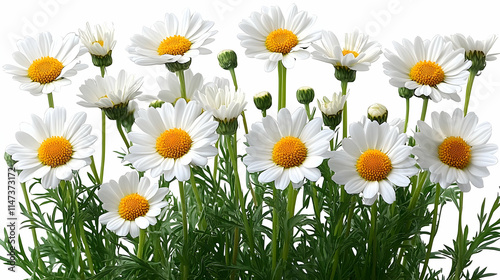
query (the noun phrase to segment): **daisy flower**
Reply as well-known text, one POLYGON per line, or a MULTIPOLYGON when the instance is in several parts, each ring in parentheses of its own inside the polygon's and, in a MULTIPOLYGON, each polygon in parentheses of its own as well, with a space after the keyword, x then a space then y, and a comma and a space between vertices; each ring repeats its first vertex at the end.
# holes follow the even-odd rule
POLYGON ((112 180, 108 183, 103 184, 98 191, 98 196, 102 203, 103 210, 109 211, 98 218, 101 224, 106 225, 107 229, 114 232, 119 236, 125 236, 129 234, 134 238, 139 236, 140 229, 145 229, 150 225, 155 225, 157 221, 156 217, 161 214, 161 209, 167 206, 167 202, 163 201, 169 190, 168 188, 159 188, 157 183, 151 185, 149 179, 145 177, 139 178, 137 172, 129 172, 119 178, 118 182, 112 180))
POLYGON ((491 36, 489 39, 483 40, 475 40, 470 36, 466 37, 461 34, 454 34, 449 37, 445 37, 445 39, 453 44, 454 49, 464 49, 466 59, 472 61, 473 65, 471 68, 477 71, 483 71, 486 65, 486 61, 491 61, 496 60, 496 54, 488 54, 497 39, 496 35, 491 36))
POLYGON ((143 77, 137 78, 133 75, 129 74, 123 70, 121 70, 116 79, 112 76, 108 75, 104 77, 96 76, 95 79, 87 79, 81 87, 79 88, 82 94, 76 95, 84 100, 76 102, 83 107, 107 109, 122 104, 126 105, 137 96, 141 94, 140 88, 143 82, 143 77))
POLYGON ((217 31, 210 31, 214 24, 213 22, 203 20, 200 14, 196 13, 193 14, 187 9, 180 21, 174 14, 167 13, 163 22, 159 21, 154 24, 153 28, 143 27, 142 35, 136 34, 131 38, 132 43, 127 49, 131 55, 131 60, 137 64, 145 66, 152 65, 158 65, 177 62, 182 64, 187 63, 194 57, 200 54, 211 54, 210 50, 205 48, 204 46, 214 41, 212 37, 217 31))
POLYGON ((116 40, 114 40, 114 27, 103 24, 104 25, 95 25, 93 30, 87 21, 85 30, 79 29, 80 38, 83 44, 88 50, 89 53, 93 56, 98 56, 103 57, 111 53, 114 48, 116 44, 116 40))
POLYGON ((282 61, 284 67, 293 69, 296 59, 307 59, 311 54, 305 50, 313 42, 321 37, 321 32, 311 31, 311 27, 314 23, 316 18, 303 11, 299 12, 296 6, 292 5, 288 15, 286 19, 279 7, 262 7, 261 12, 253 12, 249 19, 245 19, 238 25, 244 33, 237 34, 242 46, 246 49, 245 53, 248 57, 266 60, 265 69, 268 73, 275 69, 279 61, 282 61))
POLYGON ((61 107, 47 109, 44 119, 32 114, 32 124, 23 124, 20 131, 16 132, 16 139, 20 145, 9 145, 6 150, 17 162, 14 167, 22 171, 19 177, 20 182, 26 182, 32 178, 41 179, 41 183, 44 188, 56 188, 61 180, 70 180, 73 176, 73 171, 78 170, 90 164, 90 156, 95 152, 90 146, 96 141, 97 137, 90 134, 91 130, 91 126, 84 123, 86 119, 86 115, 83 111, 75 115, 70 122, 66 122, 66 110, 61 107))
POLYGON ((169 103, 164 104, 159 108, 150 108, 138 111, 139 117, 135 120, 137 126, 142 132, 134 131, 128 134, 129 138, 134 144, 130 149, 130 153, 125 158, 139 171, 151 170, 151 176, 156 177, 164 173, 167 182, 175 177, 178 181, 187 181, 190 177, 190 165, 203 166, 207 164, 208 157, 215 156, 218 152, 214 145, 218 138, 215 133, 218 123, 212 119, 212 115, 208 112, 201 113, 202 109, 198 102, 192 101, 188 103, 183 99, 179 99, 175 106, 169 103))
POLYGON ((305 178, 311 181, 317 181, 321 176, 318 166, 329 156, 329 142, 334 136, 333 131, 328 129, 321 130, 322 122, 320 118, 316 118, 308 122, 304 108, 297 109, 292 115, 286 107, 279 111, 276 121, 271 115, 263 118, 262 122, 254 123, 250 132, 246 136, 249 145, 246 149, 248 155, 243 158, 243 162, 247 165, 248 172, 261 172, 258 177, 259 182, 264 183, 274 182, 277 189, 283 190, 291 183, 296 188, 301 186, 305 178))
POLYGON ((37 96, 43 94, 48 94, 54 92, 59 91, 62 86, 68 85, 72 82, 67 78, 74 76, 78 71, 88 67, 80 62, 77 58, 85 52, 84 48, 80 49, 79 39, 77 35, 73 33, 66 35, 63 39, 59 38, 53 39, 50 33, 40 33, 36 38, 28 37, 17 42, 19 51, 13 52, 13 57, 19 66, 9 65, 4 65, 4 70, 13 75, 13 79, 21 83, 20 89, 28 91, 33 95, 37 96))
POLYGON ((418 145, 413 149, 413 153, 417 156, 417 161, 422 169, 429 170, 430 174, 430 180, 435 183, 439 183, 443 188, 447 188, 450 184, 457 183, 458 187, 464 192, 468 192, 471 188, 471 183, 478 188, 483 188, 483 182, 482 178, 490 174, 486 166, 491 166, 497 163, 497 159, 493 154, 498 150, 495 144, 487 143, 491 136, 492 132, 491 125, 487 123, 478 124, 478 118, 475 113, 468 113, 464 118, 462 110, 456 109, 451 116, 444 112, 439 113, 435 112, 432 113, 432 128, 425 122, 419 121, 418 124, 420 131, 415 134, 415 140, 418 145))
MULTIPOLYGON (((160 90, 158 94, 158 98, 163 101, 175 104, 176 101, 181 98, 181 89, 179 81, 177 75, 173 73, 168 73, 167 78, 161 77, 162 76, 157 77, 157 82, 160 88, 160 90)), ((185 76, 186 94, 186 98, 188 102, 191 100, 196 99, 196 96, 203 86, 203 77, 199 72, 193 75, 192 71, 188 69, 184 72, 185 76)))
POLYGON ((376 122, 366 119, 365 125, 357 121, 349 126, 351 138, 342 139, 342 150, 333 152, 332 156, 328 163, 329 166, 335 173, 332 178, 337 184, 344 185, 345 191, 350 194, 355 194, 362 193, 365 203, 369 204, 374 202, 379 193, 388 204, 395 202, 395 191, 393 186, 407 187, 410 183, 409 177, 415 175, 418 171, 415 160, 410 157, 411 151, 411 147, 404 145, 408 137, 404 134, 400 134, 396 127, 391 126, 387 123, 380 124, 376 122))
POLYGON ((343 95, 340 93, 333 93, 331 101, 328 97, 323 97, 323 101, 317 100, 318 104, 318 107, 322 114, 324 124, 329 127, 333 130, 339 125, 342 119, 342 112, 348 95, 343 95))
POLYGON ((462 85, 466 83, 469 75, 468 70, 472 63, 465 60, 463 49, 453 50, 451 42, 445 42, 442 36, 437 36, 430 40, 423 41, 420 37, 416 37, 413 43, 405 39, 402 45, 394 41, 394 46, 396 50, 396 54, 386 50, 385 55, 388 61, 383 63, 384 71, 390 78, 390 84, 398 88, 403 87, 415 90, 415 95, 428 97, 435 102, 440 102, 443 98, 457 101, 461 101, 457 93, 460 89, 462 85))
POLYGON ((245 94, 239 89, 236 91, 230 89, 228 80, 224 79, 216 78, 214 83, 210 83, 205 86, 203 92, 198 95, 198 99, 202 105, 203 109, 211 112, 216 119, 224 122, 228 122, 237 118, 243 111, 247 103, 245 100, 245 94))
POLYGON ((344 46, 342 46, 334 33, 330 31, 322 31, 322 38, 311 46, 316 50, 312 52, 313 59, 325 62, 331 64, 335 67, 346 67, 352 70, 359 71, 365 71, 369 70, 370 65, 377 60, 382 52, 380 44, 373 41, 369 41, 369 36, 364 34, 360 34, 358 30, 353 31, 355 32, 345 34, 345 39, 344 46))

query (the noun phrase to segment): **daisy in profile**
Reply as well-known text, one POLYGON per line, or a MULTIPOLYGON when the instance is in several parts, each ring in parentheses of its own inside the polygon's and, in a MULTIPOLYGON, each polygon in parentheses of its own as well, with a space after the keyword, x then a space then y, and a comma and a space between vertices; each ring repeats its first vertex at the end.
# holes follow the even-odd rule
POLYGON ((143 77, 137 78, 121 69, 117 78, 109 75, 104 77, 96 76, 95 79, 87 79, 82 86, 79 87, 82 94, 76 95, 82 99, 76 103, 82 106, 92 108, 92 107, 104 109, 113 107, 121 104, 126 105, 137 96, 141 94, 139 90, 143 82, 143 77))
POLYGON ((397 128, 392 126, 387 123, 379 124, 379 122, 367 120, 364 124, 357 122, 350 125, 350 132, 351 138, 344 138, 342 142, 342 150, 333 152, 331 158, 328 163, 330 168, 335 172, 332 178, 337 184, 344 185, 345 191, 350 194, 357 194, 362 193, 365 204, 372 204, 380 193, 385 202, 391 204, 396 200, 394 186, 407 187, 410 183, 409 178, 417 173, 418 169, 415 167, 416 161, 410 157, 411 151, 411 147, 404 145, 408 137, 404 134, 400 134, 397 128))
POLYGON ((466 37, 462 34, 456 34, 444 38, 452 43, 454 49, 464 49, 466 59, 472 61, 471 69, 475 71, 483 71, 486 65, 486 61, 491 61, 496 60, 497 53, 493 54, 489 53, 493 45, 497 39, 497 35, 492 35, 489 39, 483 40, 475 40, 470 36, 466 37))
POLYGON ((342 112, 348 95, 343 95, 340 93, 333 93, 331 101, 326 95, 321 102, 318 98, 318 101, 317 99, 318 107, 322 114, 324 124, 329 127, 333 130, 339 125, 342 119, 342 112))
POLYGON ((469 75, 468 70, 471 65, 471 61, 466 61, 463 49, 459 49, 453 50, 451 42, 447 42, 440 36, 436 36, 430 41, 424 41, 420 37, 416 37, 413 43, 405 39, 402 44, 395 42, 393 43, 397 54, 386 50, 385 55, 388 61, 383 63, 384 71, 390 78, 390 84, 398 88, 405 87, 409 89, 415 90, 414 95, 428 97, 435 102, 439 102, 443 99, 451 99, 455 101, 461 101, 457 93, 460 89, 467 81, 469 75))
POLYGON ((150 184, 150 180, 145 177, 139 178, 137 172, 129 172, 119 178, 118 182, 112 180, 108 183, 104 183, 100 188, 98 192, 98 196, 102 203, 103 210, 109 211, 99 216, 99 221, 109 230, 114 232, 119 236, 125 236, 129 234, 134 238, 139 236, 140 229, 145 229, 150 225, 155 225, 157 221, 156 217, 161 214, 161 209, 168 205, 164 199, 169 190, 168 188, 159 188, 157 183, 150 184))
POLYGON ((13 79, 21 83, 20 89, 28 91, 35 96, 59 91, 62 86, 68 85, 72 82, 67 78, 77 75, 77 71, 85 69, 87 66, 79 63, 78 57, 86 51, 84 48, 80 49, 80 44, 78 36, 71 32, 62 39, 60 38, 53 39, 50 33, 39 33, 36 38, 28 37, 17 42, 19 51, 13 52, 13 57, 18 66, 8 64, 3 67, 5 71, 13 75, 13 79))
POLYGON ((116 40, 114 38, 114 27, 106 24, 95 25, 93 29, 87 21, 85 30, 79 29, 79 33, 81 41, 91 55, 92 56, 92 60, 95 66, 102 66, 106 67, 111 65, 112 61, 111 54, 116 44, 116 40))
POLYGON ((214 41, 212 37, 217 31, 210 31, 215 23, 203 20, 200 14, 191 12, 187 9, 180 20, 173 14, 167 13, 163 21, 157 21, 152 28, 144 27, 142 34, 136 34, 131 38, 132 44, 127 48, 131 56, 131 60, 137 64, 145 66, 152 65, 159 65, 178 62, 182 64, 187 63, 194 57, 201 54, 209 54, 212 52, 204 46, 214 41))
POLYGON ((215 156, 218 152, 214 145, 218 138, 215 132, 218 123, 212 119, 212 115, 208 112, 203 112, 199 103, 195 101, 187 102, 183 99, 179 99, 174 107, 171 103, 166 103, 159 108, 149 108, 138 112, 139 117, 135 121, 137 126, 142 132, 133 131, 128 134, 129 138, 134 144, 130 149, 130 153, 125 158, 139 171, 151 170, 151 176, 156 177, 164 174, 167 181, 175 178, 180 181, 190 180, 190 165, 201 166, 207 165, 208 157, 215 156))
POLYGON ((71 180, 73 177, 73 171, 78 170, 90 164, 90 156, 94 153, 94 149, 90 146, 97 140, 96 136, 90 135, 91 130, 91 126, 84 123, 86 119, 86 114, 82 112, 76 114, 71 121, 66 122, 66 110, 61 107, 47 109, 44 119, 32 114, 32 124, 23 124, 20 131, 16 132, 16 138, 19 144, 9 145, 5 151, 17 162, 14 167, 17 169, 22 170, 19 176, 20 182, 26 182, 31 179, 41 179, 42 186, 47 189, 52 188, 56 188, 61 180, 71 180))
MULTIPOLYGON (((181 98, 181 90, 179 81, 175 73, 169 73, 166 78, 161 76, 157 77, 157 82, 160 88, 160 90, 158 94, 158 98, 163 101, 175 104, 176 101, 181 98)), ((198 94, 198 91, 202 89, 204 80, 203 81, 203 76, 199 73, 194 74, 189 68, 185 72, 186 98, 188 102, 191 100, 196 99, 196 95, 198 94)))
POLYGON ((265 71, 270 72, 276 68, 280 60, 285 68, 293 68, 295 64, 296 59, 306 59, 311 55, 306 49, 315 41, 319 39, 322 33, 310 30, 316 19, 316 18, 303 11, 299 12, 296 6, 292 5, 287 17, 284 16, 280 8, 275 6, 269 7, 262 7, 261 12, 253 12, 249 19, 245 19, 238 25, 244 33, 237 34, 242 46, 246 49, 245 54, 249 57, 265 60, 265 71))
POLYGON ((259 182, 264 183, 274 182, 277 189, 286 189, 290 183, 296 188, 301 186, 305 178, 311 181, 317 181, 321 176, 318 166, 329 156, 329 142, 335 134, 329 129, 321 130, 322 122, 320 118, 316 118, 308 122, 305 109, 301 107, 291 114, 286 107, 279 111, 276 121, 271 115, 263 118, 262 122, 253 123, 250 133, 246 135, 249 147, 245 148, 248 155, 243 158, 243 162, 247 165, 248 172, 261 172, 258 177, 259 182))
POLYGON ((322 31, 322 38, 311 46, 316 50, 312 52, 313 59, 331 64, 335 67, 345 67, 357 71, 365 71, 369 70, 370 65, 377 60, 382 52, 380 44, 369 40, 369 35, 361 34, 357 29, 354 32, 345 34, 345 38, 344 45, 341 45, 335 34, 330 31, 322 31))
POLYGON ((475 113, 469 113, 464 117, 462 109, 456 109, 451 116, 444 112, 439 113, 435 112, 432 113, 432 128, 425 122, 419 121, 418 124, 420 131, 415 134, 415 138, 417 145, 413 150, 418 162, 422 169, 429 170, 430 174, 430 180, 435 183, 439 183, 441 187, 446 188, 455 182, 463 192, 468 192, 471 188, 471 184, 479 188, 483 188, 483 182, 482 178, 488 176, 489 172, 486 166, 491 166, 497 163, 497 159, 494 155, 498 148, 495 144, 487 143, 492 135, 491 124, 485 123, 478 124, 478 118, 475 113))

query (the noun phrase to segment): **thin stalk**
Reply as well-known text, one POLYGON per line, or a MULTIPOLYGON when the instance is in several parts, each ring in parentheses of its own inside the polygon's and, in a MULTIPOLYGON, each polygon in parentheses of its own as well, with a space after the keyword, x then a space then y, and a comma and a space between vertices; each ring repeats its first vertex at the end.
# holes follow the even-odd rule
POLYGON ((428 103, 428 102, 430 98, 426 97, 424 99, 423 97, 423 102, 421 114, 420 120, 423 121, 425 121, 427 111, 428 103))
POLYGON ((272 271, 274 272, 276 268, 277 264, 277 253, 279 230, 279 221, 278 212, 276 208, 277 204, 278 194, 278 192, 274 185, 273 188, 273 197, 274 203, 272 221, 272 271))
POLYGON ((138 248, 137 253, 137 258, 141 259, 142 261, 144 258, 144 248, 146 237, 146 229, 140 229, 139 240, 138 248))
POLYGON ((104 110, 101 110, 102 115, 101 122, 102 129, 101 138, 101 164, 100 173, 99 182, 102 183, 104 179, 104 175, 105 157, 106 137, 106 116, 104 110))
POLYGON ((407 131, 408 124, 409 120, 410 104, 410 98, 406 98, 406 111, 405 118, 404 129, 404 133, 408 132, 407 131))
POLYGON ((278 101, 278 111, 281 109, 286 107, 286 69, 283 64, 282 61, 279 61, 278 64, 279 88, 278 101))
POLYGON ((229 69, 232 79, 235 89, 236 92, 238 90, 238 86, 236 77, 235 73, 234 68, 230 68, 232 69, 229 69))
MULTIPOLYGON (((240 242, 239 233, 239 228, 237 227, 235 227, 234 232, 234 238, 233 247, 232 264, 235 266, 237 263, 237 258, 239 251, 239 240, 240 242)), ((234 269, 231 273, 231 280, 234 280, 236 276, 237 270, 238 269, 234 269)))
POLYGON ((49 108, 54 108, 54 102, 53 95, 52 93, 48 93, 47 96, 48 100, 49 108))
POLYGON ((199 225, 199 229, 203 231, 204 231, 207 225, 204 217, 202 217, 203 204, 202 203, 198 188, 197 188, 194 174, 194 170, 191 168, 190 182, 197 204, 197 212, 200 219, 199 225))
POLYGON ((465 248, 463 248, 463 234, 462 219, 462 215, 464 203, 464 197, 463 199, 464 194, 463 192, 459 192, 459 204, 458 223, 457 238, 456 238, 458 246, 457 259, 457 261, 455 269, 455 280, 459 280, 462 272, 462 261, 463 263, 462 257, 464 253, 465 248))
MULTIPOLYGON (((343 110, 342 112, 343 116, 342 114, 343 120, 342 118, 343 130, 343 138, 347 138, 348 130, 348 123, 347 116, 348 118, 347 111, 347 99, 344 104, 343 110)), ((347 88, 348 82, 346 81, 341 81, 342 94, 344 97, 347 93, 347 88)))
POLYGON ((184 73, 184 70, 181 70, 176 72, 180 83, 181 93, 181 98, 185 99, 187 101, 186 89, 184 73))
MULTIPOLYGON (((84 229, 83 222, 80 218, 78 221, 78 224, 80 233, 79 237, 81 240, 84 246, 85 255, 86 255, 89 268, 91 275, 95 274, 92 257, 89 245, 88 244, 84 229)), ((76 196, 76 194, 74 198, 75 212, 75 217, 79 217, 79 204, 76 196)), ((69 184, 69 188, 71 189, 71 184, 69 184)))
POLYGON ((441 188, 439 184, 436 184, 436 189, 433 214, 431 229, 431 232, 428 246, 424 263, 421 276, 420 275, 420 280, 423 280, 427 269, 430 257, 435 236, 437 232, 437 225, 438 213, 439 202, 440 198, 441 188))
POLYGON ((184 241, 183 248, 182 267, 181 272, 182 270, 182 279, 184 280, 188 279, 189 267, 188 263, 184 262, 189 258, 186 255, 187 248, 188 244, 188 233, 187 212, 187 206, 184 187, 184 184, 181 180, 177 183, 179 184, 179 188, 181 203, 182 214, 183 230, 183 243, 184 241))
POLYGON ((102 182, 100 180, 96 167, 95 162, 93 156, 93 155, 90 156, 91 162, 90 166, 93 176, 94 176, 97 183, 99 186, 102 182))
POLYGON ((106 72, 105 71, 105 66, 100 66, 100 69, 101 77, 104 77, 106 72))
MULTIPOLYGON (((42 260, 40 256, 39 244, 35 227, 35 225, 31 219, 30 222, 32 226, 31 230, 33 239, 35 253, 36 253, 38 263, 38 267, 42 272, 46 272, 46 269, 42 260)), ((29 215, 33 215, 32 209, 31 206, 31 202, 29 198, 28 193, 26 186, 26 183, 20 183, 23 193, 25 201, 25 202, 29 215)))
POLYGON ((377 201, 375 201, 371 207, 371 225, 370 229, 369 242, 368 246, 372 249, 368 251, 372 254, 371 262, 372 260, 371 274, 371 278, 369 279, 377 279, 376 276, 377 253, 377 236, 376 238, 377 230, 377 211, 378 213, 377 205, 377 201))
POLYGON ((477 74, 477 72, 475 71, 470 71, 470 75, 469 76, 467 85, 466 90, 466 96, 464 106, 464 116, 467 115, 470 98, 472 89, 472 84, 473 86, 474 79, 477 74))
POLYGON ((116 120, 116 122, 117 128, 121 137, 127 148, 127 152, 130 148, 130 145, 127 139, 123 130, 122 125, 120 120, 116 120))
MULTIPOLYGON (((298 195, 298 191, 294 189, 291 183, 290 183, 288 187, 288 193, 287 214, 287 223, 294 215, 295 208, 297 195, 298 195)), ((288 257, 289 250, 290 248, 290 244, 293 234, 293 229, 285 233, 285 237, 282 258, 285 265, 286 265, 288 257)))

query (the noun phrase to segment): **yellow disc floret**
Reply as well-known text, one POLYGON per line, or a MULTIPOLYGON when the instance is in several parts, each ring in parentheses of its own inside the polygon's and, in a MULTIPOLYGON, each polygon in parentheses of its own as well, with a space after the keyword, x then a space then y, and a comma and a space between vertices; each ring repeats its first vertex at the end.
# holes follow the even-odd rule
POLYGON ((307 149, 304 143, 300 139, 291 136, 287 136, 280 139, 274 146, 272 152, 272 158, 273 162, 282 167, 287 168, 299 166, 304 162, 307 156, 307 149))
POLYGON ((344 49, 342 52, 343 56, 345 56, 350 53, 354 55, 355 59, 359 54, 355 51, 353 51, 344 49))
POLYGON ((71 158, 73 153, 73 148, 69 141, 63 137, 59 136, 54 136, 44 140, 41 144, 38 150, 38 157, 42 164, 47 165, 53 168, 66 164, 71 158))
POLYGON ((420 61, 412 67, 409 75, 410 79, 422 85, 436 86, 438 84, 444 81, 445 74, 442 68, 437 63, 430 61, 420 61))
POLYGON ((182 55, 187 52, 190 48, 192 44, 189 40, 182 36, 178 35, 174 35, 166 38, 161 42, 157 50, 158 54, 161 55, 167 54, 172 55, 182 55))
POLYGON ((378 150, 372 149, 367 149, 358 159, 356 165, 356 169, 360 176, 364 179, 368 181, 380 181, 386 179, 388 175, 392 169, 392 164, 390 158, 384 153, 378 150))
POLYGON ((271 52, 281 53, 284 54, 288 54, 292 49, 294 47, 298 44, 298 39, 296 35, 292 32, 288 30, 280 28, 271 32, 266 38, 265 45, 267 49, 271 52))
POLYGON ((173 128, 163 132, 156 140, 156 150, 159 154, 165 158, 171 158, 176 159, 181 157, 187 153, 190 149, 192 144, 192 140, 189 134, 185 131, 181 129, 177 128, 173 128))
POLYGON ((47 56, 34 60, 28 69, 28 75, 32 81, 37 82, 41 84, 44 84, 52 82, 59 76, 64 66, 61 62, 56 59, 52 57, 47 56))
POLYGON ((145 216, 149 210, 150 205, 147 199, 137 193, 133 193, 124 197, 120 200, 118 214, 119 212, 120 217, 126 220, 130 221, 134 221, 137 217, 145 216))
POLYGON ((449 166, 454 167, 458 169, 463 169, 467 167, 470 162, 471 158, 471 147, 460 137, 450 136, 445 139, 438 147, 438 154, 440 161, 449 166))

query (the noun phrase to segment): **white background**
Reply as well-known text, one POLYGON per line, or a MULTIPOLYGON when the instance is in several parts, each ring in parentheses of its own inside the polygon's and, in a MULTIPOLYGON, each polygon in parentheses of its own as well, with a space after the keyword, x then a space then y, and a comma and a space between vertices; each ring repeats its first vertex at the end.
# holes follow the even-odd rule
MULTIPOLYGON (((108 22, 114 24, 117 44, 113 53, 114 64, 109 68, 109 75, 116 75, 122 69, 144 77, 143 93, 155 95, 159 91, 155 78, 168 73, 164 67, 150 67, 138 66, 131 62, 125 49, 132 35, 141 32, 142 26, 150 26, 169 12, 179 15, 187 8, 201 13, 204 19, 215 21, 216 41, 207 46, 214 52, 210 55, 195 58, 191 67, 192 71, 202 73, 207 81, 216 76, 230 77, 228 73, 219 68, 215 55, 222 49, 233 48, 239 56, 239 65, 236 72, 240 86, 248 96, 247 117, 251 123, 259 119, 259 112, 253 107, 252 96, 261 91, 266 90, 277 96, 277 71, 265 73, 263 61, 246 58, 236 36, 240 31, 238 24, 252 12, 257 11, 264 5, 279 5, 286 11, 292 2, 286 1, 245 1, 241 0, 191 1, 119 1, 31 0, 10 2, 8 7, 0 8, 0 49, 0 65, 16 64, 10 55, 16 50, 15 41, 27 35, 33 35, 42 31, 49 31, 55 36, 61 36, 85 27, 87 21, 93 24, 108 22)), ((494 1, 415 1, 393 0, 367 1, 309 1, 294 1, 299 8, 317 16, 316 28, 333 31, 342 40, 345 33, 357 29, 370 35, 384 47, 393 50, 392 41, 401 41, 404 37, 413 40, 416 35, 428 40, 437 34, 444 35, 459 33, 472 36, 476 39, 485 39, 499 32, 498 10, 490 5, 494 1)), ((365 112, 367 107, 376 102, 385 104, 390 111, 389 118, 404 117, 404 99, 398 98, 397 89, 389 85, 388 78, 382 71, 382 62, 386 61, 383 55, 367 72, 358 72, 356 82, 350 84, 349 121, 357 121, 365 112)), ((43 115, 48 105, 45 96, 36 97, 18 89, 19 85, 8 73, 0 72, 2 107, 0 119, 1 128, 0 153, 4 151, 7 145, 15 142, 14 133, 18 131, 20 122, 30 122, 30 114, 43 115)), ((498 106, 500 99, 500 61, 489 62, 482 75, 475 80, 469 111, 478 114, 481 122, 487 121, 493 124, 492 143, 500 144, 500 122, 498 116, 498 106)), ((310 59, 297 62, 295 68, 288 70, 288 107, 294 110, 298 105, 294 98, 296 89, 302 86, 312 86, 318 98, 340 91, 340 84, 333 76, 333 67, 324 63, 310 59)), ((87 110, 77 105, 79 89, 84 80, 99 75, 99 70, 91 65, 90 55, 81 58, 90 67, 71 79, 73 83, 54 95, 55 105, 66 107, 70 116, 76 112, 84 110, 88 113, 88 122, 96 126, 92 134, 100 136, 100 110, 87 110)), ((474 231, 477 227, 476 215, 484 197, 490 205, 499 190, 499 165, 490 168, 492 175, 485 179, 485 189, 473 188, 465 197, 464 220, 474 231)), ((117 135, 114 123, 108 121, 107 169, 105 175, 105 181, 118 178, 123 170, 111 151, 124 147, 117 135)), ((452 203, 445 207, 439 232, 435 244, 435 249, 442 248, 443 243, 451 245, 451 241, 456 235, 456 224, 457 212, 452 203)), ((490 272, 500 272, 497 261, 500 256, 499 252, 483 252, 480 258, 475 258, 474 266, 489 267, 490 272)), ((456 106, 463 108, 463 102, 444 101, 438 104, 430 102, 428 112, 444 110, 450 113, 456 106)), ((7 205, 7 166, 1 161, 0 181, 4 188, 0 188, 0 205, 7 205)), ((409 128, 413 128, 420 114, 421 100, 413 98, 409 128)), ((0 225, 2 230, 6 222, 7 206, 0 206, 0 225)), ((20 279, 24 273, 11 274, 5 266, 0 266, 0 271, 12 279, 20 279)), ((450 261, 432 261, 431 267, 448 267, 450 261)), ((21 231, 25 244, 29 244, 31 239, 30 231, 26 229, 21 231)), ((100 160, 100 147, 96 144, 96 161, 100 160)), ((495 53, 500 52, 500 41, 491 50, 495 53)), ((18 186, 18 201, 22 200, 21 190, 18 186)), ((269 113, 274 114, 276 110, 275 104, 269 113)))

